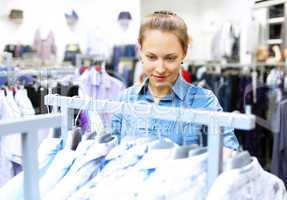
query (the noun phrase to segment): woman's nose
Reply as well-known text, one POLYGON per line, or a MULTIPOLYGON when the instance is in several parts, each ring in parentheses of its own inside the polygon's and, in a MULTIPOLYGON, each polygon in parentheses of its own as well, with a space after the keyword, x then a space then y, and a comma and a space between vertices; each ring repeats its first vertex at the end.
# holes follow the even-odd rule
POLYGON ((165 65, 163 60, 159 60, 156 67, 156 72, 160 74, 164 73, 166 70, 165 65))

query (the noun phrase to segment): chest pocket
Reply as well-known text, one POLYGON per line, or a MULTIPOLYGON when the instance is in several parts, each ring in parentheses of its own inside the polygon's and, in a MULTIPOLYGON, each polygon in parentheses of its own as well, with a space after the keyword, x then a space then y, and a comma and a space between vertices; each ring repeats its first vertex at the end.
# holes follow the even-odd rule
POLYGON ((147 118, 137 118, 134 122, 134 124, 132 125, 134 125, 136 130, 136 134, 140 136, 145 136, 149 135, 151 131, 151 127, 152 127, 150 123, 151 123, 151 120, 147 118))
POLYGON ((152 119, 151 121, 152 123, 151 130, 151 134, 160 137, 158 136, 166 137, 172 140, 176 143, 178 143, 178 136, 179 136, 176 129, 176 123, 175 121, 163 120, 156 119, 152 119))
POLYGON ((150 135, 155 136, 159 136, 159 134, 164 137, 170 137, 173 132, 174 132, 175 122, 171 121, 155 119, 145 118, 138 118, 136 119, 130 119, 134 122, 131 123, 135 130, 137 135, 144 136, 150 135))

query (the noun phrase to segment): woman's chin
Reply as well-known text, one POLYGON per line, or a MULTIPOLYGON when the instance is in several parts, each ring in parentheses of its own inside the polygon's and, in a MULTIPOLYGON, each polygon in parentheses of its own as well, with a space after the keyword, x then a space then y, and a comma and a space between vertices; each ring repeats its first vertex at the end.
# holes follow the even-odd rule
POLYGON ((155 81, 154 84, 156 87, 172 87, 172 84, 167 81, 155 81))

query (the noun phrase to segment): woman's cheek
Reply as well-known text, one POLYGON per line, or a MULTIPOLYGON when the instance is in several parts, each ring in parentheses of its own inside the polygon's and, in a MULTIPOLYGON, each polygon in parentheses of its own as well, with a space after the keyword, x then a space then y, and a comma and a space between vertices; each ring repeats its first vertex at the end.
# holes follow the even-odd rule
POLYGON ((152 74, 152 72, 154 68, 155 67, 153 67, 150 65, 144 65, 144 72, 147 76, 148 75, 152 74))

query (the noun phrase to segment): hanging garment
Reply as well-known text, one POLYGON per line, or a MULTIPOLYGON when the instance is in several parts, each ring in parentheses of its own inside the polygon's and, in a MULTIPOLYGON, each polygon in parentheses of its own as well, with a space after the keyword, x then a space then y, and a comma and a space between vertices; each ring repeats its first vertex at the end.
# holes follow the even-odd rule
MULTIPOLYGON (((52 162, 55 157, 55 156, 63 147, 63 141, 62 139, 54 138, 47 138, 43 140, 43 141, 40 145, 38 150, 39 174, 39 178, 44 174, 52 162)), ((0 199, 19 200, 23 200, 24 198, 23 181, 23 172, 22 172, 16 176, 0 189, 0 199)))
POLYGON ((232 24, 226 21, 214 35, 213 40, 212 38, 211 49, 212 59, 215 60, 222 60, 225 58, 230 58, 232 51, 233 39, 231 31, 232 31, 232 24))
POLYGON ((40 185, 39 183, 41 197, 44 197, 49 191, 53 189, 53 188, 67 173, 71 167, 73 163, 76 158, 76 152, 69 149, 65 149, 59 152, 58 152, 53 161, 48 169, 39 181, 40 185))
POLYGON ((70 196, 82 186, 86 184, 90 179, 97 175, 97 174, 100 169, 101 163, 104 158, 108 153, 117 143, 115 136, 110 141, 102 143, 95 142, 90 145, 86 145, 85 142, 79 144, 79 149, 80 155, 77 151, 77 158, 66 175, 44 198, 46 200, 53 199, 53 200, 57 199, 59 200, 66 199, 70 196), (83 152, 84 148, 87 150, 83 152))
POLYGON ((257 158, 261 166, 266 167, 268 164, 268 160, 269 160, 268 156, 272 151, 271 147, 272 143, 272 136, 268 125, 267 120, 268 96, 269 88, 263 85, 259 85, 261 86, 256 89, 256 94, 257 100, 254 104, 253 97, 253 90, 251 82, 252 82, 251 77, 243 77, 239 82, 239 88, 243 88, 243 93, 241 93, 239 100, 240 105, 238 110, 244 114, 246 105, 251 106, 251 113, 257 116, 257 121, 256 125, 254 129, 249 131, 237 130, 236 133, 238 133, 240 142, 244 150, 246 150, 253 156, 257 158), (265 147, 263 148, 257 148, 259 147, 265 147))
MULTIPOLYGON (((6 137, 4 136, 5 137, 0 137, 0 172, 1 176, 0 177, 0 187, 10 180, 13 176, 12 175, 12 170, 11 172, 12 167, 11 163, 7 157, 7 151, 5 150, 6 146, 6 142, 7 136, 6 137)), ((6 98, 3 90, 0 90, 0 108, 1 112, 0 113, 1 119, 9 119, 9 117, 12 118, 12 109, 10 108, 6 98)))
POLYGON ((128 87, 132 85, 134 80, 133 81, 134 73, 134 60, 129 58, 121 58, 118 64, 118 71, 117 71, 119 74, 123 79, 126 86, 128 87))
POLYGON ((136 45, 135 45, 129 44, 131 45, 122 45, 116 46, 113 48, 113 52, 112 63, 114 71, 118 72, 119 71, 119 67, 118 65, 122 57, 133 59, 135 59, 137 55, 137 50, 136 45))
POLYGON ((134 196, 137 196, 139 200, 150 199, 159 199, 163 198, 167 200, 179 200, 192 199, 205 200, 207 193, 207 154, 201 154, 203 155, 193 156, 189 158, 172 160, 169 160, 165 162, 157 168, 156 168, 154 173, 151 174, 149 178, 144 178, 146 179, 143 183, 139 188, 139 192, 134 194, 134 196))
POLYGON ((38 57, 43 60, 47 60, 51 59, 51 57, 56 55, 56 46, 53 32, 51 30, 48 35, 46 39, 41 38, 41 34, 39 29, 37 29, 35 33, 34 40, 33 48, 35 49, 38 57))
MULTIPOLYGON (((13 118, 20 118, 21 116, 25 116, 34 115, 35 113, 31 102, 27 95, 27 91, 24 89, 19 89, 21 90, 17 90, 15 96, 15 100, 13 97, 12 91, 7 91, 7 95, 6 99, 10 109, 13 116, 13 118)), ((4 145, 7 158, 15 163, 22 165, 22 160, 21 139, 21 135, 19 134, 14 134, 8 137, 5 137, 4 145)))
POLYGON ((93 68, 83 73, 81 77, 79 89, 80 91, 80 96, 86 97, 90 97, 92 99, 96 99, 115 100, 123 90, 125 88, 123 83, 117 79, 114 78, 109 75, 105 72, 99 73, 93 68))
POLYGON ((114 147, 107 155, 102 163, 101 167, 101 171, 97 175, 78 191, 72 195, 70 199, 74 199, 74 200, 83 198, 84 199, 89 198, 94 191, 98 186, 99 184, 103 184, 107 183, 111 184, 117 177, 121 177, 128 172, 128 170, 136 165, 143 157, 143 155, 147 153, 147 144, 140 145, 136 145, 129 143, 122 142, 121 145, 114 147))
POLYGON ((151 144, 146 144, 126 146, 122 144, 111 151, 105 159, 105 165, 102 171, 85 186, 73 195, 69 200, 84 199, 96 199, 96 197, 101 197, 108 200, 117 197, 117 199, 161 199, 165 196, 165 199, 189 199, 190 197, 194 197, 194 199, 204 199, 207 193, 206 188, 206 180, 207 154, 204 154, 185 159, 171 160, 174 148, 168 149, 151 149, 151 144), (163 187, 158 187, 160 185, 163 187))
POLYGON ((287 138, 287 128, 286 124, 287 116, 287 102, 285 99, 283 102, 279 104, 280 116, 280 125, 279 132, 275 134, 274 135, 273 149, 272 158, 272 165, 271 172, 276 175, 283 180, 286 185, 287 185, 287 146, 286 142, 287 138))
POLYGON ((4 153, 3 152, 2 138, 0 138, 0 175, 1 173, 0 180, 0 188, 12 178, 11 167, 12 169, 11 163, 6 157, 4 153))
POLYGON ((35 115, 35 111, 31 102, 28 96, 27 91, 27 90, 23 88, 24 89, 17 90, 15 96, 15 100, 20 109, 21 113, 21 116, 24 116, 35 115))
MULTIPOLYGON (((109 75, 105 72, 99 73, 93 68, 83 73, 80 79, 79 92, 79 96, 84 98, 88 98, 94 100, 116 100, 124 89, 125 87, 123 83, 117 79, 109 75)), ((89 123, 89 129, 95 129, 89 131, 99 131, 98 133, 102 132, 104 126, 108 126, 111 122, 112 114, 110 113, 104 113, 99 115, 95 112, 89 111, 88 114, 88 119, 93 120, 93 121, 89 123)), ((82 115, 81 118, 85 119, 82 115)), ((81 122, 84 124, 87 122, 81 122)), ((82 114, 85 115, 85 113, 82 114)))
POLYGON ((264 34, 265 31, 263 27, 258 20, 253 17, 248 25, 247 32, 247 43, 246 41, 247 47, 247 52, 252 55, 255 56, 257 50, 260 45, 264 45, 266 40, 264 34))
MULTIPOLYGON (((22 171, 21 158, 21 136, 19 135, 12 135, 6 138, 6 148, 10 147, 11 148, 6 151, 11 153, 6 157, 11 161, 13 173, 13 176, 15 176, 20 172, 22 171)), ((12 90, 6 90, 6 98, 8 103, 10 107, 17 117, 20 117, 21 115, 21 111, 14 99, 13 92, 12 90)))
POLYGON ((268 200, 272 199, 279 200, 283 200, 287 198, 286 194, 286 190, 284 185, 282 181, 277 177, 263 170, 259 163, 254 156, 251 163, 246 166, 237 169, 233 169, 222 173, 215 181, 208 194, 207 200, 248 200, 253 199, 268 200))
POLYGON ((279 133, 280 129, 280 103, 282 96, 282 91, 278 88, 277 88, 270 90, 268 93, 268 103, 267 116, 267 120, 270 124, 270 126, 271 130, 274 135, 279 133))
POLYGON ((81 50, 78 44, 67 44, 65 49, 64 56, 64 60, 62 61, 66 62, 70 62, 71 64, 75 66, 76 64, 77 55, 81 54, 81 50))
MULTIPOLYGON (((5 136, 1 138, 2 155, 4 155, 4 159, 15 162, 19 164, 21 164, 20 151, 21 153, 21 145, 20 140, 21 136, 16 134, 12 134, 14 135, 5 136)), ((1 90, 0 93, 1 104, 2 108, 1 119, 9 120, 13 119, 18 118, 21 116, 18 106, 14 107, 16 103, 13 101, 15 100, 8 97, 6 97, 3 90, 1 90)), ((12 170, 12 175, 15 173, 13 166, 12 164, 12 168, 9 170, 12 170)), ((7 173, 6 171, 4 174, 7 173)))

